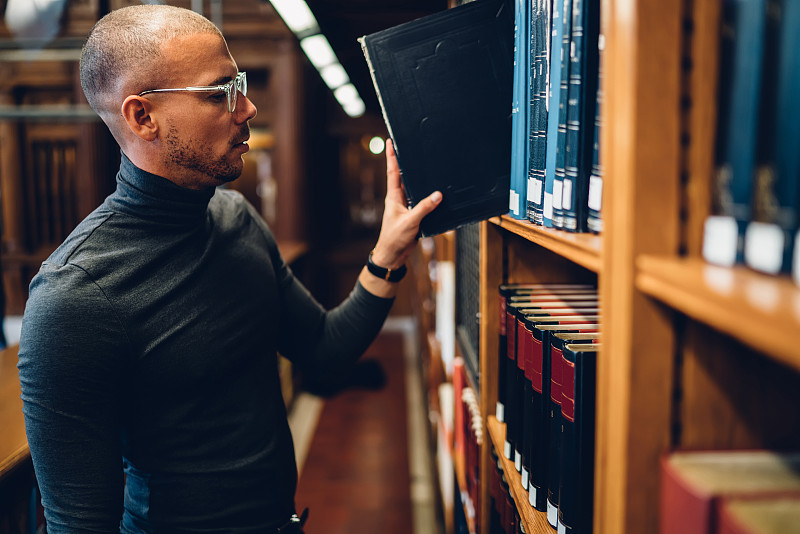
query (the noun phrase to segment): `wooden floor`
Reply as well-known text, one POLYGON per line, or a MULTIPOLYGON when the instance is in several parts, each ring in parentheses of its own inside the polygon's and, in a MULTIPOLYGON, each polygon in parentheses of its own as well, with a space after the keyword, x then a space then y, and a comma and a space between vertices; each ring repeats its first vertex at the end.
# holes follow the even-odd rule
MULTIPOLYGON (((310 513, 305 529, 306 534, 414 534, 414 528, 409 460, 406 367, 403 351, 403 336, 398 333, 382 333, 363 357, 354 375, 342 383, 341 391, 322 391, 324 403, 301 473, 296 499, 298 510, 309 507, 310 513)), ((428 532, 436 531, 432 525, 428 532)))

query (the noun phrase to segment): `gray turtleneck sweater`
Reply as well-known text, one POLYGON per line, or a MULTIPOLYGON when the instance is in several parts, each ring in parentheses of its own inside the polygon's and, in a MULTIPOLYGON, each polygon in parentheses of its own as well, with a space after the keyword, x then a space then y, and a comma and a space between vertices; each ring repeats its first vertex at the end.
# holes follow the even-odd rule
POLYGON ((265 532, 285 522, 293 511, 297 475, 292 442, 277 374, 276 351, 308 371, 323 372, 357 359, 375 338, 393 301, 374 296, 358 284, 342 305, 327 313, 307 292, 284 263, 268 227, 241 195, 229 190, 192 191, 138 169, 124 155, 114 194, 80 224, 43 265, 31 284, 20 344, 19 367, 27 435, 50 532, 265 532))

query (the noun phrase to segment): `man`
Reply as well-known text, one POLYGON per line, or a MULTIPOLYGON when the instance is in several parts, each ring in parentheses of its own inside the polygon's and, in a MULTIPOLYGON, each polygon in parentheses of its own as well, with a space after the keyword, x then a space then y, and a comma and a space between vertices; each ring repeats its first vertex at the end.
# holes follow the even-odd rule
MULTIPOLYGON (((115 192, 82 223, 43 265, 33 281, 23 322, 19 366, 27 434, 50 534, 62 532, 298 532, 294 503, 297 472, 276 369, 276 350, 310 372, 323 373, 357 359, 374 339, 390 308, 397 284, 363 270, 351 295, 335 310, 324 311, 299 283, 282 260, 268 227, 238 193, 217 187, 240 176, 255 107, 246 96, 246 77, 237 67, 220 32, 209 21, 188 10, 159 5, 141 5, 112 12, 99 21, 88 37, 81 58, 81 82, 89 102, 108 126, 124 153, 115 192)), ((388 189, 382 229, 370 260, 394 280, 413 248, 421 219, 441 201, 438 192, 411 210, 406 209, 393 149, 387 152, 388 189)))

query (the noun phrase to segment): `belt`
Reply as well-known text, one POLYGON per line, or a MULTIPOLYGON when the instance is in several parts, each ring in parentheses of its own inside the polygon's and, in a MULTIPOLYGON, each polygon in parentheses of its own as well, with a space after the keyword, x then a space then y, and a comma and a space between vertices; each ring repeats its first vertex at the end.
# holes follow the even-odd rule
POLYGON ((294 513, 286 523, 277 529, 276 534, 302 534, 302 528, 308 517, 309 512, 308 508, 305 508, 300 516, 294 513))

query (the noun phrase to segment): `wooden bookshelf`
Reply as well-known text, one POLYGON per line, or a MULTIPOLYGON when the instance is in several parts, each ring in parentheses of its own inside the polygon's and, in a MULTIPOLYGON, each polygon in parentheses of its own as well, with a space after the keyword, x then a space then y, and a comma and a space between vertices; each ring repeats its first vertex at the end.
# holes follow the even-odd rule
POLYGON ((541 227, 526 221, 519 220, 505 215, 489 220, 495 225, 549 250, 572 262, 596 273, 601 270, 602 260, 602 238, 598 235, 587 233, 572 233, 557 229, 541 227))
POLYGON ((800 370, 800 287, 787 277, 778 277, 755 272, 742 266, 729 268, 711 265, 698 258, 643 256, 637 259, 636 285, 639 290, 661 301, 671 308, 727 334, 791 367, 800 370))

